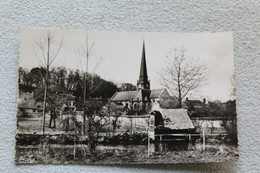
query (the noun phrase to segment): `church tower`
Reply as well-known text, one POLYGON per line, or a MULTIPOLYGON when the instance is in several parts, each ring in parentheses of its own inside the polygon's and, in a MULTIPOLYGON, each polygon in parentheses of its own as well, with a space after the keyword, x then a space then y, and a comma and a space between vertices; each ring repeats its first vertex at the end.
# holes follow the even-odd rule
POLYGON ((147 69, 146 63, 145 50, 145 45, 143 41, 143 46, 142 55, 141 64, 140 71, 139 80, 137 82, 137 88, 138 90, 143 89, 150 89, 150 81, 148 80, 147 69))

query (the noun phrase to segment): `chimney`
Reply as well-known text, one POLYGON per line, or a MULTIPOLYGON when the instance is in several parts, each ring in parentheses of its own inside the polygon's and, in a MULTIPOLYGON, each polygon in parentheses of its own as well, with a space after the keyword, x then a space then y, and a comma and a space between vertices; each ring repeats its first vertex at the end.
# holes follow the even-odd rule
POLYGON ((206 104, 206 100, 207 99, 203 98, 203 103, 206 104))

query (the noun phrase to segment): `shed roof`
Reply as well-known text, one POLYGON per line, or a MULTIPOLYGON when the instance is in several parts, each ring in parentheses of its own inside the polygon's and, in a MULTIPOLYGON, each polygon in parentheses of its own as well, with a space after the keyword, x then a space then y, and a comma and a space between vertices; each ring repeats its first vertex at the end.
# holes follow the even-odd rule
POLYGON ((171 120, 169 121, 171 122, 165 123, 165 127, 169 127, 169 128, 178 130, 183 129, 193 129, 194 127, 191 120, 188 115, 187 109, 161 109, 160 111, 163 116, 171 120))

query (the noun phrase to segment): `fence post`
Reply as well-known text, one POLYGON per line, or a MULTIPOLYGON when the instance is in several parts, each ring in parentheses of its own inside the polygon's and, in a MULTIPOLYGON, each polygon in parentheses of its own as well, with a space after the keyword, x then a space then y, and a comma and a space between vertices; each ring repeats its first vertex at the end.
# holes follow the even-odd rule
POLYGON ((150 155, 150 135, 149 137, 150 124, 149 122, 150 120, 148 116, 148 132, 147 130, 148 134, 147 132, 148 142, 148 158, 150 155))
POLYGON ((205 150, 205 129, 203 129, 203 150, 205 150))

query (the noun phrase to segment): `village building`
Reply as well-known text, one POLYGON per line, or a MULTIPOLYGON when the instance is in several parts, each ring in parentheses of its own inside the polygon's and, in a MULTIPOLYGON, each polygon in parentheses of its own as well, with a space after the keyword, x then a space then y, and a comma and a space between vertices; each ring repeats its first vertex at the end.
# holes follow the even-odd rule
POLYGON ((205 116, 207 115, 204 115, 205 113, 206 108, 208 107, 208 103, 206 99, 204 97, 203 100, 192 99, 186 98, 187 99, 183 102, 183 106, 187 109, 188 109, 188 113, 190 117, 198 116, 198 114, 201 116, 205 116))
POLYGON ((38 102, 37 103, 33 97, 33 92, 21 92, 19 93, 18 102, 18 117, 21 116, 33 115, 35 116, 40 115, 40 112, 42 112, 42 103, 38 102))
MULTIPOLYGON (((18 117, 24 116, 35 117, 39 117, 42 115, 43 107, 43 101, 36 101, 36 99, 34 97, 33 92, 21 92, 19 93, 18 102, 18 117)), ((61 95, 56 95, 55 101, 55 105, 56 111, 62 112, 64 113, 70 111, 75 111, 76 109, 75 100, 75 96, 74 96, 70 94, 59 94, 61 95)))

